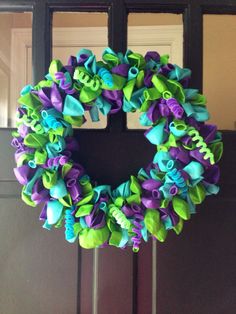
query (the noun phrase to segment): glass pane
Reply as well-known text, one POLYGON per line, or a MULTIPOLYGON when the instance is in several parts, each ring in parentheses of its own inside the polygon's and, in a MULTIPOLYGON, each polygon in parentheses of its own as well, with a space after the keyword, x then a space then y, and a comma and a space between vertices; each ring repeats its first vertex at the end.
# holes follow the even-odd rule
MULTIPOLYGON (((128 18, 128 46, 132 51, 140 53, 144 55, 148 51, 157 51, 161 55, 168 54, 170 57, 169 61, 182 67, 183 59, 183 27, 182 16, 181 14, 151 13, 131 13, 128 18)), ((127 127, 130 129, 143 129, 147 128, 140 125, 139 120, 140 113, 127 113, 127 127)))
POLYGON ((0 36, 1 40, 0 51, 0 84, 1 88, 0 93, 0 127, 15 127, 15 120, 17 104, 17 100, 19 97, 21 89, 27 84, 31 83, 32 73, 31 55, 30 54, 32 43, 32 14, 28 12, 27 13, 21 12, 23 13, 1 13, 0 24, 0 36))
MULTIPOLYGON (((70 55, 75 56, 81 48, 86 48, 91 50, 96 56, 98 61, 100 59, 104 48, 108 46, 107 14, 105 13, 64 12, 57 12, 53 14, 53 58, 60 59, 65 65, 67 62, 70 55)), ((85 115, 87 122, 81 128, 105 128, 107 124, 107 118, 100 113, 100 121, 95 123, 91 122, 90 114, 87 111, 85 115)))
POLYGON ((204 15, 204 50, 203 91, 206 96, 208 101, 207 105, 211 116, 210 122, 216 124, 221 129, 236 130, 236 87, 235 83, 236 71, 236 44, 235 40, 236 32, 236 15, 204 15))

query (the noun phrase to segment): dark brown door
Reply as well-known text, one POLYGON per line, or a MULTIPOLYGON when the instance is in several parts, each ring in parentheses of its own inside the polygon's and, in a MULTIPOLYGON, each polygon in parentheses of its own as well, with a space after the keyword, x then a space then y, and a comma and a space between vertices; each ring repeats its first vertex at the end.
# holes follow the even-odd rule
MULTIPOLYGON (((210 198, 199 208, 199 212, 185 227, 181 236, 169 235, 165 244, 150 241, 142 245, 139 254, 132 253, 131 249, 121 250, 109 248, 87 251, 75 246, 70 246, 63 240, 63 233, 60 229, 50 233, 42 230, 38 218, 39 211, 25 206, 20 199, 20 189, 12 173, 13 164, 13 149, 9 146, 12 130, 1 128, 0 134, 0 314, 184 314, 236 314, 236 221, 235 217, 236 201, 236 131, 223 131, 224 156, 221 162, 222 175, 221 180, 221 193, 216 197, 210 198)), ((109 45, 116 51, 125 51, 127 44, 127 15, 131 12, 164 12, 183 14, 184 34, 184 65, 193 69, 192 86, 202 89, 203 66, 203 13, 236 14, 236 0, 206 0, 202 1, 186 0, 147 1, 131 0, 89 1, 77 0, 34 0, 0 0, 0 16, 6 12, 23 12, 28 11, 33 12, 32 43, 33 75, 35 83, 44 77, 51 57, 51 23, 54 11, 108 12, 109 17, 108 28, 109 45)), ((106 182, 115 185, 125 179, 130 173, 134 173, 151 158, 153 151, 143 138, 143 132, 139 130, 127 130, 126 125, 126 117, 123 112, 109 118, 107 129, 101 130, 81 130, 75 132, 84 148, 80 158, 93 178, 98 178, 100 184, 106 182)))

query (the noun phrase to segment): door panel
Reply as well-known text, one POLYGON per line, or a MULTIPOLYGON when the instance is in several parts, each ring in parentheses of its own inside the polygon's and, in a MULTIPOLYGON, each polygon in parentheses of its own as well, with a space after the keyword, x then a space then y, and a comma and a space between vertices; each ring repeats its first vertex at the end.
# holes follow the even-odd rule
POLYGON ((39 211, 28 207, 19 198, 19 188, 16 188, 16 182, 7 183, 8 188, 5 192, 2 188, 6 183, 1 182, 0 201, 0 245, 1 249, 0 268, 0 313, 7 314, 20 314, 45 313, 72 314, 76 313, 77 283, 77 247, 69 246, 65 243, 63 232, 56 230, 52 233, 45 230, 42 233, 41 224, 38 219, 39 211))
POLYGON ((98 250, 98 277, 97 298, 98 298, 97 305, 97 313, 112 313, 117 314, 122 313, 127 314, 132 313, 133 301, 133 263, 132 254, 131 250, 121 250, 121 252, 116 248, 108 247, 110 248, 106 248, 98 250))

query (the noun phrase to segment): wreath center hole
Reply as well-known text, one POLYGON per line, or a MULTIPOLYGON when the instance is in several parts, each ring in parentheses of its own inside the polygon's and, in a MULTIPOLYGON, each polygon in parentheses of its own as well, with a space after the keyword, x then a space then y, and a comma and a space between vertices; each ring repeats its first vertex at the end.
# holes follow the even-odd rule
POLYGON ((74 161, 82 164, 85 168, 89 176, 99 184, 108 184, 113 186, 111 187, 116 187, 123 182, 129 179, 130 175, 136 175, 140 168, 144 167, 151 162, 155 153, 155 146, 150 144, 144 137, 142 133, 137 134, 136 132, 121 133, 117 134, 105 133, 90 133, 85 132, 81 134, 79 133, 75 135, 79 142, 79 151, 75 154, 73 156, 74 161))

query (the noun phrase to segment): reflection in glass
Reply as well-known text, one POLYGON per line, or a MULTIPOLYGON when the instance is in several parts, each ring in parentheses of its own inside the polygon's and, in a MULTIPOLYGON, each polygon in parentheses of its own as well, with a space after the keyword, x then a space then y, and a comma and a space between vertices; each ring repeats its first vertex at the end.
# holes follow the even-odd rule
POLYGON ((208 101, 207 105, 211 116, 210 122, 218 125, 219 129, 225 129, 236 130, 236 108, 235 104, 236 100, 236 87, 235 83, 236 69, 236 43, 234 39, 236 35, 236 15, 204 15, 204 43, 203 86, 203 91, 206 96, 208 101))
MULTIPOLYGON (((172 14, 165 14, 155 13, 151 14, 143 13, 131 13, 128 18, 128 47, 135 52, 145 55, 146 51, 157 51, 161 55, 168 54, 170 57, 170 62, 182 66, 183 60, 183 34, 182 15, 172 14)), ((130 129, 138 129, 147 128, 140 126, 139 119, 140 114, 138 113, 127 113, 127 127, 130 129)))
POLYGON ((11 127, 15 126, 15 115, 17 104, 17 100, 19 97, 20 91, 24 85, 31 83, 31 71, 32 67, 31 62, 32 30, 32 13, 3 13, 2 11, 0 21, 0 36, 1 40, 0 51, 0 84, 1 88, 0 93, 0 127, 11 127))

